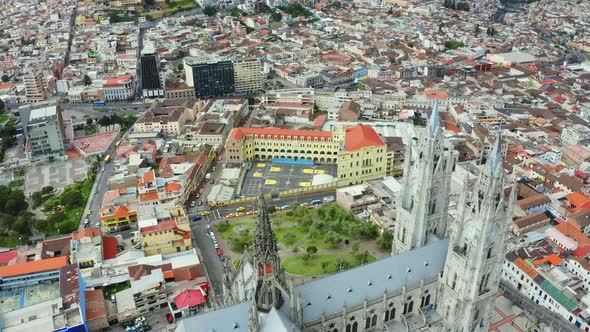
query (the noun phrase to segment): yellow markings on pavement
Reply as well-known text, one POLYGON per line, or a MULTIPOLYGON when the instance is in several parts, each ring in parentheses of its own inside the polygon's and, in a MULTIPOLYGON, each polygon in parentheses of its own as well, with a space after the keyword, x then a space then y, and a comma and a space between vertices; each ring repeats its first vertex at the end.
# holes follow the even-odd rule
POLYGON ((306 181, 302 182, 299 182, 299 186, 302 187, 307 187, 311 186, 311 182, 307 182, 306 181))
POLYGON ((265 181, 265 185, 273 185, 277 184, 278 181, 273 179, 266 179, 265 181))
POLYGON ((270 170, 272 172, 280 172, 281 170, 281 168, 279 167, 271 167, 270 170))
POLYGON ((304 169, 303 172, 305 174, 325 174, 326 172, 325 170, 319 169, 304 169))
POLYGON ((253 173, 253 177, 262 177, 262 173, 258 172, 254 172, 256 173, 253 173))
POLYGON ((267 165, 264 163, 258 163, 257 166, 259 168, 263 168, 267 165))

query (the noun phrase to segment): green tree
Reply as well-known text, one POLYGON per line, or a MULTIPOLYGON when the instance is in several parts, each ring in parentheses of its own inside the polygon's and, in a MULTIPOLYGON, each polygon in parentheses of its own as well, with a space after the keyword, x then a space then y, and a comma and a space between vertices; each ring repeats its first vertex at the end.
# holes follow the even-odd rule
POLYGON ((63 194, 65 195, 62 197, 62 201, 65 206, 72 208, 80 207, 83 203, 82 196, 81 192, 77 190, 73 190, 63 194))
POLYGON ((393 238, 393 234, 390 232, 386 230, 379 237, 376 242, 377 245, 382 249, 389 252, 391 249, 393 238))
POLYGON ((87 75, 84 75, 83 79, 83 83, 85 86, 89 86, 92 82, 91 78, 87 75))
POLYGON ((280 22, 282 20, 282 16, 281 14, 277 12, 273 12, 271 15, 271 21, 278 22, 280 22))
POLYGON ((91 126, 92 125, 94 120, 92 119, 94 118, 87 118, 86 120, 86 124, 87 126, 91 126))
POLYGON ((276 206, 270 205, 272 206, 268 206, 267 208, 267 212, 270 214, 275 213, 277 211, 276 206))
POLYGON ((306 248, 306 252, 311 255, 316 254, 318 250, 316 246, 311 245, 306 248))
POLYGON ((355 253, 359 251, 360 247, 360 241, 355 241, 352 246, 352 252, 355 253))
POLYGON ((322 271, 325 273, 327 270, 328 266, 328 262, 324 261, 322 261, 321 264, 322 271))
POLYGON ((184 67, 183 63, 179 63, 177 67, 177 71, 181 72, 184 68, 184 67))
POLYGON ((211 17, 215 15, 216 15, 217 11, 216 7, 208 6, 203 9, 203 13, 208 16, 211 17))
POLYGON ((41 192, 44 196, 45 195, 52 193, 55 189, 54 187, 50 186, 46 186, 42 188, 41 192))

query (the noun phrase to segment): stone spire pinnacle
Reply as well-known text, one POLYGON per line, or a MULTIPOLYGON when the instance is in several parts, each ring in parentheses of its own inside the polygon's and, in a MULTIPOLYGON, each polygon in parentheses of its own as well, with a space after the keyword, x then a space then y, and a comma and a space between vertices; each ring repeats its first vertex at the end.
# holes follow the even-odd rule
POLYGON ((503 158, 502 153, 501 143, 502 137, 500 130, 496 135, 494 143, 492 149, 489 154, 487 162, 492 171, 492 174, 497 175, 498 170, 501 169, 502 161, 503 158))
POLYGON ((284 300, 283 294, 287 295, 284 273, 281 267, 277 249, 277 242, 273 232, 269 216, 263 194, 259 194, 257 224, 254 232, 253 247, 254 255, 253 253, 254 265, 257 270, 257 284, 254 296, 254 300, 258 309, 263 312, 269 312, 274 307, 279 309, 284 300))
POLYGON ((436 100, 432 110, 428 127, 429 133, 431 138, 433 138, 436 134, 440 127, 440 116, 439 109, 438 100, 436 100))

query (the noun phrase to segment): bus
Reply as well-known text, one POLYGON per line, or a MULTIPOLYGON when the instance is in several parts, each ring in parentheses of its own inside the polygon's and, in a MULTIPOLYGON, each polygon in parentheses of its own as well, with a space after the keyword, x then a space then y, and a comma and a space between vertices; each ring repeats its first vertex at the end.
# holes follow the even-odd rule
POLYGON ((110 161, 111 155, 110 154, 108 155, 104 158, 104 162, 107 163, 110 161))
POLYGON ((101 107, 105 106, 105 102, 101 101, 95 101, 97 102, 93 102, 93 106, 101 107))

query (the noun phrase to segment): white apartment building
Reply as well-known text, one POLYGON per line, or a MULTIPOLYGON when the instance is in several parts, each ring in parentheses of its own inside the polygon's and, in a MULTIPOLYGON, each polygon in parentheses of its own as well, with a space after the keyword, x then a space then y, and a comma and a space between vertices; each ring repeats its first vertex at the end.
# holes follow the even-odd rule
POLYGON ((561 140, 561 146, 574 145, 578 144, 581 145, 590 145, 590 129, 587 127, 580 124, 576 124, 568 126, 566 125, 562 131, 561 140))

